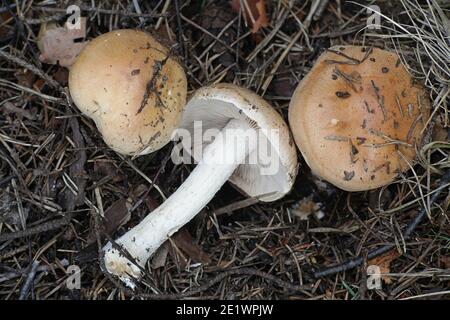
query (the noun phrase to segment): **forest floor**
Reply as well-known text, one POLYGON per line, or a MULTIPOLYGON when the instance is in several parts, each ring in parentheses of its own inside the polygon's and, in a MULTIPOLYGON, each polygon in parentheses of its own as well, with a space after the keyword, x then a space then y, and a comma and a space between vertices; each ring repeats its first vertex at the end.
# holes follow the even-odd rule
POLYGON ((299 154, 299 173, 293 190, 283 199, 267 204, 247 197, 227 183, 200 214, 162 246, 147 266, 147 274, 134 292, 101 271, 98 261, 99 249, 106 241, 105 232, 113 239, 135 225, 163 200, 160 194, 171 195, 187 177, 194 166, 173 164, 170 158, 173 143, 152 154, 133 159, 119 155, 107 147, 92 121, 79 113, 67 93, 67 68, 40 62, 37 41, 41 24, 50 21, 64 23, 69 2, 61 1, 51 5, 25 0, 0 5, 0 299, 177 299, 382 299, 449 298, 450 255, 449 182, 450 127, 448 105, 450 87, 449 44, 450 29, 449 4, 444 1, 311 1, 265 0, 267 22, 259 5, 264 1, 242 0, 241 4, 253 10, 252 18, 235 2, 202 0, 96 1, 96 8, 91 7, 92 1, 76 2, 87 21, 87 40, 114 29, 133 28, 148 30, 174 47, 187 73, 189 94, 201 86, 218 82, 235 83, 251 89, 265 98, 287 120, 288 105, 294 89, 322 52, 333 45, 356 44, 396 50, 412 74, 428 88, 432 104, 432 118, 427 125, 427 142, 419 151, 415 166, 387 187, 367 192, 346 192, 316 180, 299 154), (368 265, 379 265, 384 275, 378 288, 367 289, 368 265), (369 28, 367 22, 372 15, 365 6, 378 5, 381 28, 369 28), (69 270, 81 269, 80 288, 68 288, 69 270), (407 237, 407 231, 418 214, 423 218, 407 237), (372 250, 388 245, 376 255, 372 250), (324 217, 314 213, 320 209, 324 217), (336 269, 325 269, 340 264, 336 269))

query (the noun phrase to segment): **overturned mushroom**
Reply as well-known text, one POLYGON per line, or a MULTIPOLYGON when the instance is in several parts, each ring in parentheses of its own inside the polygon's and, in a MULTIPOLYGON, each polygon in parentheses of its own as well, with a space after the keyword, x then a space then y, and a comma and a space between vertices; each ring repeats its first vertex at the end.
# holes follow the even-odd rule
POLYGON ((228 180, 251 197, 258 197, 262 201, 274 201, 284 196, 291 188, 296 176, 297 164, 296 151, 287 126, 279 114, 265 101, 249 90, 228 84, 218 84, 198 90, 185 107, 181 127, 188 131, 194 131, 197 124, 201 123, 206 136, 206 131, 217 130, 211 138, 188 142, 186 146, 187 153, 200 144, 203 148, 198 164, 178 190, 139 224, 117 240, 117 243, 131 255, 139 266, 135 265, 109 242, 105 247, 105 266, 108 271, 118 276, 128 284, 132 286, 132 279, 141 277, 141 270, 147 260, 164 241, 189 221, 209 202, 224 183, 228 180))
POLYGON ((81 112, 93 119, 107 144, 114 150, 122 154, 141 155, 152 152, 162 147, 168 142, 181 117, 181 112, 186 100, 187 82, 184 70, 167 49, 148 33, 136 30, 115 30, 93 39, 82 51, 70 69, 69 80, 69 87, 72 98, 81 112))
POLYGON ((289 107, 289 121, 295 141, 308 165, 316 175, 347 191, 357 191, 373 189, 391 183, 398 173, 409 169, 411 162, 415 159, 417 147, 421 145, 424 126, 428 119, 430 108, 429 100, 423 88, 416 84, 395 53, 375 48, 356 46, 338 46, 329 49, 319 57, 313 68, 297 87, 289 107))

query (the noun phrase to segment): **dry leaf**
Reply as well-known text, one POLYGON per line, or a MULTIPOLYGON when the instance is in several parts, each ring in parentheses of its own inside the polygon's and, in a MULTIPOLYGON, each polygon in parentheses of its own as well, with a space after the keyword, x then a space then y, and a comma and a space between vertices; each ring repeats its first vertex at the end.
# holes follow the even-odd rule
POLYGON ((183 270, 187 267, 188 263, 188 260, 177 246, 174 241, 170 237, 168 241, 164 243, 168 244, 169 251, 169 254, 172 260, 176 265, 179 270, 183 270))
MULTIPOLYGON (((104 213, 105 218, 104 231, 106 234, 111 235, 121 226, 129 221, 130 217, 129 209, 131 208, 131 198, 121 198, 112 204, 104 213)), ((92 230, 87 239, 87 243, 90 244, 96 241, 96 237, 94 231, 92 230)))
POLYGON ((398 250, 391 250, 384 254, 368 261, 368 265, 374 265, 379 267, 380 269, 381 277, 385 284, 392 284, 392 280, 388 275, 384 275, 390 273, 390 263, 401 255, 396 251, 398 250))
POLYGON ((66 86, 68 83, 68 79, 69 73, 68 69, 60 67, 59 67, 55 73, 53 75, 53 79, 63 86, 66 86))
POLYGON ((113 182, 118 182, 123 181, 123 176, 121 172, 120 173, 120 169, 111 162, 107 161, 94 161, 94 167, 95 177, 97 177, 102 178, 106 176, 110 177, 113 182))
POLYGON ((38 38, 38 46, 41 52, 40 59, 42 62, 52 64, 58 64, 67 67, 72 65, 78 55, 87 43, 87 41, 83 42, 76 42, 74 41, 86 37, 86 18, 82 17, 81 20, 81 28, 69 28, 67 21, 64 27, 60 27, 54 23, 46 23, 41 25, 41 27, 38 38))
POLYGON ((46 81, 44 79, 40 78, 36 80, 33 84, 33 89, 35 89, 37 91, 41 91, 44 87, 46 85, 46 81))
POLYGON ((34 73, 33 73, 27 69, 17 69, 17 70, 14 74, 17 80, 19 85, 29 88, 32 88, 34 82, 36 77, 34 73))
MULTIPOLYGON (((251 32, 254 33, 258 32, 260 28, 268 26, 268 18, 267 18, 265 2, 264 0, 242 0, 243 5, 245 10, 245 15, 244 15, 246 23, 251 27, 251 32)), ((232 8, 237 12, 239 12, 241 8, 241 0, 232 0, 231 3, 232 8)))
MULTIPOLYGON (((278 76, 280 77, 275 77, 272 81, 271 85, 271 89, 274 93, 276 95, 282 97, 292 97, 296 86, 296 80, 289 76, 278 76)), ((278 70, 279 74, 290 74, 289 67, 285 65, 281 65, 278 70)))
POLYGON ((152 257, 151 260, 151 265, 152 269, 157 269, 165 266, 166 264, 167 258, 169 251, 169 246, 167 242, 165 242, 160 246, 152 257))
POLYGON ((157 201, 152 197, 149 194, 145 199, 145 203, 146 205, 149 209, 151 211, 155 210, 159 205, 157 201))
POLYGON ((175 242, 176 246, 180 249, 186 254, 194 261, 199 262, 206 264, 210 263, 211 261, 210 257, 207 255, 199 245, 195 243, 192 237, 189 232, 186 228, 183 228, 172 236, 172 240, 175 242))

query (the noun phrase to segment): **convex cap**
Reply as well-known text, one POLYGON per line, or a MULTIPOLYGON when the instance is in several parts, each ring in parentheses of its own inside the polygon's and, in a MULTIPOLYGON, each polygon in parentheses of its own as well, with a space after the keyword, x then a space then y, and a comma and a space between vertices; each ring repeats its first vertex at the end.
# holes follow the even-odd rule
POLYGON ((289 110, 289 121, 295 141, 307 163, 315 174, 342 189, 349 191, 359 191, 377 188, 392 182, 398 173, 409 169, 409 165, 415 158, 417 148, 421 145, 424 125, 429 118, 430 106, 429 98, 423 88, 415 82, 396 54, 382 49, 357 46, 337 46, 329 49, 321 55, 311 70, 298 86, 291 100, 289 110))
POLYGON ((70 93, 75 103, 82 113, 93 119, 107 144, 114 150, 123 154, 140 155, 150 153, 164 146, 171 138, 172 133, 180 118, 180 113, 186 101, 187 83, 186 77, 183 69, 170 52, 151 35, 143 31, 128 30, 117 30, 101 35, 94 39, 86 46, 70 69, 69 80, 70 93))

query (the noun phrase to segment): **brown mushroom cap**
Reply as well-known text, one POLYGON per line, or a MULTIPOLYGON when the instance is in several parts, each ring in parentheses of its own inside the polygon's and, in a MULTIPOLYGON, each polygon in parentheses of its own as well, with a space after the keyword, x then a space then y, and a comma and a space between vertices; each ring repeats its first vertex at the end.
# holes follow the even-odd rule
POLYGON ((359 191, 373 189, 391 183, 398 173, 407 170, 416 155, 416 149, 422 142, 423 128, 429 117, 430 107, 429 99, 422 87, 416 84, 401 62, 397 54, 380 49, 357 46, 336 46, 321 55, 308 75, 301 81, 294 94, 289 107, 289 121, 295 141, 307 163, 315 174, 342 189, 349 191, 359 191))
POLYGON ((159 43, 156 39, 146 32, 135 30, 116 30, 96 37, 86 46, 70 69, 69 82, 70 94, 80 111, 94 120, 106 143, 117 152, 124 154, 140 155, 152 152, 162 147, 171 139, 171 135, 181 116, 182 108, 186 102, 187 82, 184 71, 180 64, 169 54, 169 50, 159 43))

